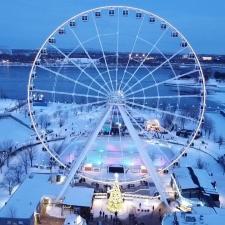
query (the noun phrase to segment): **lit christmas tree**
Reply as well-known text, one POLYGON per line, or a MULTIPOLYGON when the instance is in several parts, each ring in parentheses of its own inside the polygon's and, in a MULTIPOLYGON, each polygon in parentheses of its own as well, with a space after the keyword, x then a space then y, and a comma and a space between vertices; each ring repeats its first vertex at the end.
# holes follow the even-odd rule
POLYGON ((107 205, 107 209, 111 212, 113 213, 118 212, 122 209, 123 205, 123 201, 122 194, 120 190, 118 179, 118 174, 115 174, 115 184, 114 182, 113 187, 110 193, 110 195, 107 205))

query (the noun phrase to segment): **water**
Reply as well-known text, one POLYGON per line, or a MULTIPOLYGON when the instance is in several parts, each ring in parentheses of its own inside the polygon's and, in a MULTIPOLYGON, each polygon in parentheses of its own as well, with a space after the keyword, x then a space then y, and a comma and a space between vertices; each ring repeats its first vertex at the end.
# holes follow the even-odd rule
MULTIPOLYGON (((6 67, 0 67, 0 90, 1 96, 14 99, 26 99, 27 93, 27 87, 30 68, 29 66, 10 66, 6 67)), ((96 95, 95 91, 86 88, 78 84, 75 86, 72 82, 56 76, 50 72, 39 69, 38 73, 41 72, 41 75, 34 81, 35 88, 47 90, 51 91, 56 90, 62 92, 73 92, 75 87, 76 92, 85 95, 88 93, 91 95, 96 95)), ((157 99, 142 99, 137 101, 141 104, 146 104, 154 107, 168 103, 172 105, 183 104, 187 106, 199 104, 199 99, 192 99, 191 101, 185 98, 180 103, 176 97, 171 99, 161 99, 158 103, 157 99)), ((132 89, 133 92, 149 86, 154 85, 155 81, 158 82, 165 80, 173 76, 170 70, 166 69, 161 69, 154 74, 154 78, 151 76, 139 85, 134 86, 132 89)), ((177 95, 177 88, 165 85, 161 85, 156 88, 147 89, 143 92, 137 92, 134 97, 148 96, 157 96, 157 90, 160 96, 171 96, 177 95)), ((93 89, 102 90, 100 87, 84 74, 78 78, 80 71, 72 67, 68 67, 59 72, 71 78, 77 77, 79 82, 84 83, 85 85, 93 87, 93 89)), ((59 94, 54 95, 50 94, 45 94, 46 99, 52 101, 66 101, 70 102, 75 100, 73 97, 59 94)), ((106 88, 100 76, 94 68, 90 68, 86 70, 93 78, 106 88)), ((136 75, 136 79, 131 79, 129 85, 131 86, 138 80, 139 80, 149 72, 142 68, 136 75)), ((196 90, 181 88, 181 94, 195 94, 196 90)), ((104 72, 104 77, 108 85, 110 86, 110 80, 106 69, 100 69, 100 72, 104 72)), ((113 86, 116 86, 116 75, 115 71, 110 71, 112 79, 113 86)), ((118 71, 118 80, 122 80, 124 68, 118 71)), ((79 103, 87 101, 86 97, 80 97, 74 101, 79 103)), ((127 73, 123 80, 124 85, 126 84, 130 77, 127 73)), ((136 68, 130 68, 127 70, 131 73, 134 72, 136 68)), ((58 68, 50 68, 55 71, 58 71, 58 68)), ((181 74, 185 71, 176 71, 181 74)), ((89 101, 94 100, 89 97, 89 101)))
POLYGON ((4 97, 14 99, 26 99, 27 93, 27 86, 30 67, 20 66, 0 66, 0 91, 1 97, 4 97))

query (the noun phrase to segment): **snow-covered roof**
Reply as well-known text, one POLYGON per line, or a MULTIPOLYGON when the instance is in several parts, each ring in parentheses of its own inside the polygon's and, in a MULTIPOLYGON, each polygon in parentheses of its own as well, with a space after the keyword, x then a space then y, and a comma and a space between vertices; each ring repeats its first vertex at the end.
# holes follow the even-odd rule
POLYGON ((176 181, 177 184, 179 188, 183 190, 188 189, 194 189, 199 187, 193 182, 193 181, 190 175, 188 168, 177 168, 173 170, 173 173, 175 177, 176 181))
MULTIPOLYGON (((195 184, 188 168, 184 167, 185 168, 177 168, 173 170, 173 173, 175 177, 178 187, 183 190, 188 189, 200 188, 199 187, 197 184, 195 184)), ((216 189, 212 186, 211 182, 212 182, 211 176, 203 169, 195 169, 191 168, 191 169, 197 178, 200 185, 200 187, 202 187, 206 193, 210 194, 212 193, 217 194, 217 193, 216 189)))
MULTIPOLYGON (((179 225, 222 225, 221 221, 224 221, 225 219, 225 210, 223 209, 216 208, 214 209, 218 209, 219 213, 214 211, 214 212, 207 207, 196 207, 196 211, 191 212, 193 213, 188 213, 176 212, 176 217, 179 225)), ((171 225, 175 224, 173 223, 175 216, 174 212, 173 214, 170 214, 165 217, 162 222, 163 225, 171 225)))
POLYGON ((212 193, 217 194, 217 193, 216 189, 212 186, 211 181, 212 183, 212 179, 206 171, 202 169, 193 169, 194 173, 197 177, 200 185, 204 190, 207 193, 212 193))
POLYGON ((92 198, 94 193, 94 189, 92 188, 81 187, 78 187, 74 188, 69 188, 65 195, 64 204, 69 205, 79 206, 86 207, 91 207, 92 205, 92 198))
MULTIPOLYGON (((30 218, 35 211, 40 201, 45 197, 55 198, 59 193, 62 187, 62 184, 58 184, 56 183, 50 182, 50 174, 33 173, 25 180, 17 190, 11 197, 7 203, 0 211, 0 218, 2 217, 6 218, 11 217, 12 211, 15 213, 14 218, 30 218)), ((68 187, 67 191, 65 194, 65 199, 71 198, 76 205, 77 206, 82 206, 91 207, 90 203, 92 200, 94 189, 92 188, 88 188, 84 187, 84 191, 82 187, 68 187), (92 192, 92 197, 91 195, 92 192)))

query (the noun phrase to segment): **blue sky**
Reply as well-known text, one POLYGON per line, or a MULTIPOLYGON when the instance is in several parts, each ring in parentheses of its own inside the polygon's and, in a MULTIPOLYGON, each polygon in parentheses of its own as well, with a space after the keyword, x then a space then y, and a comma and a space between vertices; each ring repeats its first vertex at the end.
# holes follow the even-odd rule
POLYGON ((103 5, 127 5, 147 9, 165 18, 178 28, 188 39, 194 48, 198 53, 206 53, 225 54, 225 0, 216 0, 212 1, 208 0, 188 0, 184 1, 178 0, 96 0, 1 0, 0 5, 0 27, 1 31, 0 38, 0 48, 4 47, 13 48, 39 48, 41 44, 56 26, 60 24, 66 19, 84 10, 103 5))

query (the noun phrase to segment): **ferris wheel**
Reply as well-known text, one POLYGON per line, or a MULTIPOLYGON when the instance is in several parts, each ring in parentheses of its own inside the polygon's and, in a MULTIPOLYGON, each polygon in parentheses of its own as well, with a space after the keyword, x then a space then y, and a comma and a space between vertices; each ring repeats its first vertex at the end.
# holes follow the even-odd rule
MULTIPOLYGON (((92 166, 96 167, 94 171, 101 171, 104 166, 108 168, 113 165, 120 165, 128 171, 132 166, 134 170, 139 166, 148 170, 155 183, 158 183, 157 171, 164 171, 179 161, 199 135, 205 109, 206 94, 204 77, 201 66, 195 52, 185 37, 172 25, 166 20, 148 11, 136 8, 124 6, 106 6, 89 10, 76 15, 63 23, 52 32, 40 48, 33 63, 29 78, 28 89, 28 99, 29 113, 33 128, 44 147, 55 161, 65 168, 69 167, 73 176, 79 171, 80 175, 94 180, 92 166), (68 145, 61 152, 54 149, 49 140, 67 140, 68 145), (69 153, 73 155, 69 166, 67 161, 69 153), (82 166, 86 167, 86 171, 81 170, 82 166), (75 144, 71 148, 71 142, 75 144), (140 154, 140 160, 136 157, 140 154), (166 148, 171 148, 167 152, 166 148)), ((108 181, 103 172, 95 176, 95 180, 108 181)), ((124 182, 132 180, 129 175, 124 175, 124 182)), ((134 176, 133 180, 137 180, 139 176, 134 176)))

